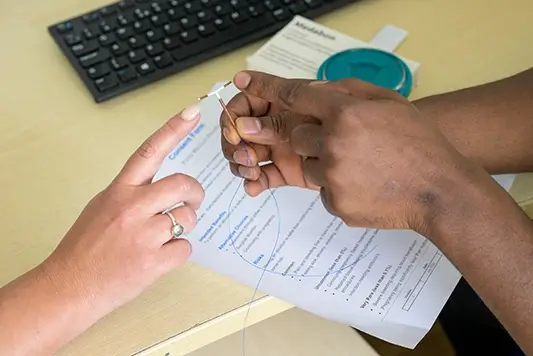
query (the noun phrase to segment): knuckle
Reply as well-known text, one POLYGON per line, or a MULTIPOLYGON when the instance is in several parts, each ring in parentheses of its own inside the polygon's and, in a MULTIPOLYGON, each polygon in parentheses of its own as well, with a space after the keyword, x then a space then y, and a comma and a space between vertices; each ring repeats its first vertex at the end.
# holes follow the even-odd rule
POLYGON ((166 133, 168 132, 169 134, 174 135, 179 134, 180 130, 179 123, 178 125, 176 120, 170 120, 166 122, 165 123, 159 130, 166 133))
POLYGON ((286 118, 288 112, 286 111, 278 114, 277 115, 269 116, 270 124, 275 134, 282 134, 286 132, 287 127, 286 118))
POLYGON ((192 186, 191 179, 190 177, 184 174, 179 173, 172 176, 173 181, 174 179, 174 184, 179 187, 180 191, 183 193, 187 193, 191 191, 192 190, 192 186))
POLYGON ((156 155, 157 153, 157 149, 153 142, 153 138, 148 138, 147 140, 143 142, 136 152, 138 156, 139 156, 146 159, 150 159, 156 155))
POLYGON ((300 97, 302 89, 302 84, 298 82, 290 82, 290 81, 286 84, 281 86, 278 92, 278 98, 280 102, 289 107, 293 105, 300 97))
POLYGON ((337 116, 342 119, 352 119, 358 116, 359 114, 359 110, 358 106, 353 103, 344 103, 340 105, 339 105, 337 109, 337 116))

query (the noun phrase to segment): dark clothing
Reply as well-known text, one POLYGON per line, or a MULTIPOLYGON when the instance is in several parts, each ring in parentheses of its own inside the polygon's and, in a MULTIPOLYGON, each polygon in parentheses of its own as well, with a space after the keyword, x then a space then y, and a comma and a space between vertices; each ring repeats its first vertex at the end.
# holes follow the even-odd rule
POLYGON ((491 312, 464 279, 461 280, 439 316, 439 320, 455 350, 457 356, 487 355, 504 356, 521 356, 525 355, 509 335, 491 312))

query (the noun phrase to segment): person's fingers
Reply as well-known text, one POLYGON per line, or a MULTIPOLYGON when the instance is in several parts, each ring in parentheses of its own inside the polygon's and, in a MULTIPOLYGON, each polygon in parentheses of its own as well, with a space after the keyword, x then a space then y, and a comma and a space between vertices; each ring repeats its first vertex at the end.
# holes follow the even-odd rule
POLYGON ((192 247, 189 241, 182 239, 172 239, 162 246, 160 250, 160 265, 162 268, 162 272, 164 273, 168 272, 185 264, 190 256, 192 251, 192 247))
POLYGON ((186 203, 194 209, 198 210, 205 197, 205 192, 201 185, 196 179, 184 174, 173 174, 149 185, 143 187, 144 192, 139 203, 151 213, 156 214, 166 210, 180 203, 186 203))
POLYGON ((257 166, 252 167, 242 166, 232 163, 230 163, 230 170, 234 176, 241 178, 245 178, 245 179, 254 181, 258 179, 260 175, 261 171, 261 167, 257 166))
POLYGON ((286 186, 287 184, 281 173, 277 167, 273 164, 268 164, 261 167, 261 171, 258 180, 246 180, 244 184, 244 188, 247 194, 254 198, 266 190, 286 186))
POLYGON ((264 73, 251 71, 245 71, 237 74, 234 79, 234 83, 237 88, 250 95, 262 98, 270 102, 279 104, 283 108, 301 114, 314 117, 322 120, 336 117, 338 113, 342 111, 344 106, 348 103, 353 103, 353 98, 349 101, 347 101, 348 96, 337 91, 320 89, 320 85, 309 85, 309 80, 291 79, 287 79, 264 73))
MULTIPOLYGON (((163 245, 164 244, 173 238, 172 231, 173 223, 169 216, 165 214, 158 214, 148 219, 147 234, 148 238, 152 239, 155 244, 163 245)), ((175 219, 177 223, 181 225, 184 229, 184 233, 187 233, 193 230, 197 222, 197 214, 193 208, 186 204, 171 210, 170 212, 175 219)))
POLYGON ((325 177, 325 173, 324 168, 319 159, 313 158, 306 158, 303 163, 303 173, 306 180, 319 187, 325 187, 327 184, 325 177))
POLYGON ((240 165, 249 166, 254 166, 261 162, 268 161, 270 158, 270 146, 258 145, 251 143, 241 143, 238 145, 233 145, 224 141, 222 144, 222 149, 224 156, 228 161, 232 163, 236 163, 240 165))
POLYGON ((298 114, 285 110, 276 115, 260 117, 241 117, 236 120, 236 124, 239 135, 246 141, 266 145, 275 145, 289 141, 290 135, 294 127, 300 124, 307 123, 318 123, 319 121, 312 117, 298 114))
POLYGON ((333 216, 337 216, 336 212, 332 209, 330 201, 332 200, 332 196, 330 192, 330 191, 323 187, 320 190, 320 194, 321 200, 325 209, 333 216))
POLYGON ((199 106, 194 105, 171 118, 142 144, 128 160, 121 171, 115 179, 115 183, 121 183, 129 185, 141 185, 150 183, 165 158, 179 142, 185 138, 193 128, 197 125, 200 114, 199 106))
POLYGON ((318 157, 322 156, 324 135, 323 135, 321 126, 314 124, 304 124, 296 127, 292 132, 290 142, 291 146, 295 153, 304 157, 318 157))
POLYGON ((238 117, 245 116, 262 116, 266 114, 269 108, 270 104, 268 101, 260 98, 247 95, 241 92, 234 96, 226 105, 228 112, 224 110, 222 111, 220 119, 220 124, 222 131, 222 137, 229 143, 233 145, 239 144, 240 138, 234 126, 235 121, 238 117), (231 118, 227 116, 229 111, 231 118))

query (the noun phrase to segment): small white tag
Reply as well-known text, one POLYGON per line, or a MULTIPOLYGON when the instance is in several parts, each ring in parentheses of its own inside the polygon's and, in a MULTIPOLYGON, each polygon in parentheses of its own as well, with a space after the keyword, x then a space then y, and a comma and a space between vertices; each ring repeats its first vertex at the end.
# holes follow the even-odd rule
POLYGON ((400 28, 393 25, 385 25, 374 37, 370 43, 375 46, 385 51, 394 52, 399 46, 406 38, 409 33, 405 30, 400 28))

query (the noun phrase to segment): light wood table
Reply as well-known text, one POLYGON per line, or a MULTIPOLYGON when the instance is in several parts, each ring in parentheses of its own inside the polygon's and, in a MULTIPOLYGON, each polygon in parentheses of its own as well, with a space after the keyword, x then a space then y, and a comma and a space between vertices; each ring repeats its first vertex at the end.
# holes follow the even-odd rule
MULTIPOLYGON (((38 264, 51 252, 89 199, 108 184, 134 149, 172 114, 195 101, 197 95, 209 89, 214 82, 227 79, 245 66, 244 58, 259 47, 257 43, 145 88, 100 105, 94 103, 47 33, 46 26, 81 12, 106 4, 108 0, 2 0, 0 4, 0 41, 2 48, 0 63, 2 70, 0 105, 0 187, 1 191, 0 218, 0 286, 38 264)), ((321 23, 363 40, 369 40, 380 27, 390 22, 410 31, 409 39, 398 49, 400 54, 422 63, 419 86, 413 94, 414 98, 494 80, 533 66, 533 47, 531 43, 531 16, 533 4, 530 0, 516 0, 511 3, 499 0, 372 0, 356 4, 319 19, 321 23)), ((186 354, 239 330, 242 326, 245 307, 251 296, 251 289, 190 263, 185 268, 172 272, 135 300, 108 316, 61 351, 60 355, 145 355, 186 354)), ((255 323, 291 308, 287 303, 262 295, 252 307, 249 323, 255 323)), ((512 190, 515 199, 524 204, 533 199, 532 178, 526 175, 519 178, 512 190)))

